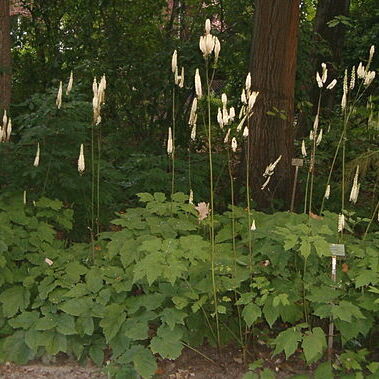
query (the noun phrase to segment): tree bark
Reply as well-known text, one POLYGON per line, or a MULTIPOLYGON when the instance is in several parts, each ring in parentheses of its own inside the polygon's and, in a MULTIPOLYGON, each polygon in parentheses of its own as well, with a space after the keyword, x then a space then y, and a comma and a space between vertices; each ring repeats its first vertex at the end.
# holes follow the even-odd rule
POLYGON ((288 209, 291 195, 291 189, 293 170, 291 163, 293 156, 294 129, 293 124, 294 102, 294 94, 296 70, 298 30, 299 24, 299 0, 257 0, 254 19, 254 30, 252 42, 250 69, 252 80, 252 90, 260 91, 250 122, 249 144, 250 166, 251 181, 250 186, 254 201, 260 209, 272 207, 274 199, 280 201, 283 208, 288 209), (281 155, 282 157, 273 174, 267 187, 261 191, 261 187, 265 180, 263 176, 266 167, 281 155), (276 115, 268 115, 267 112, 272 112, 276 115))
POLYGON ((0 115, 3 109, 9 109, 10 102, 11 98, 11 52, 10 29, 10 7, 9 0, 0 0, 0 115))

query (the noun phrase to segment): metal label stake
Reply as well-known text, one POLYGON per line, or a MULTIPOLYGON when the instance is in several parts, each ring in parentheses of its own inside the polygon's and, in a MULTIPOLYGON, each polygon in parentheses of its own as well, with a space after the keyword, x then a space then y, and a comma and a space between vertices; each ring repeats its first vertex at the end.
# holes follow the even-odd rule
POLYGON ((295 158, 293 159, 292 160, 292 166, 295 166, 295 172, 293 186, 292 194, 290 211, 293 212, 294 208, 294 204, 296 191, 298 174, 299 167, 302 167, 303 165, 303 159, 295 158))
MULTIPOLYGON (((331 278, 334 283, 336 283, 336 279, 337 269, 336 271, 337 263, 337 256, 340 257, 345 257, 345 245, 341 244, 331 244, 330 247, 330 252, 332 256, 331 258, 332 260, 332 267, 331 278)), ((332 354, 334 335, 334 324, 333 317, 330 318, 328 337, 328 360, 332 360, 332 354)))

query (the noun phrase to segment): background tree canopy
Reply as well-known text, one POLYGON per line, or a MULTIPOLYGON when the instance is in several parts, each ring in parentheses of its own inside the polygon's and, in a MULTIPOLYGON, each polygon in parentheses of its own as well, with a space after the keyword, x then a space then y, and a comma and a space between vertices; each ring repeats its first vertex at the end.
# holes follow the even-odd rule
MULTIPOLYGON (((188 172, 186 151, 190 135, 187 122, 194 91, 193 77, 196 68, 202 65, 202 58, 198 51, 198 37, 202 32, 204 20, 208 17, 212 19, 222 46, 222 51, 213 86, 215 98, 213 107, 218 107, 216 97, 225 91, 233 105, 238 106, 241 88, 249 68, 250 55, 255 51, 251 39, 254 26, 255 1, 210 1, 182 0, 168 1, 67 0, 61 1, 23 0, 11 3, 12 83, 12 102, 11 113, 14 120, 14 138, 19 141, 20 165, 33 154, 28 147, 39 134, 54 135, 53 126, 62 124, 68 139, 72 127, 80 134, 81 125, 76 130, 73 119, 80 123, 87 123, 85 103, 91 99, 91 83, 94 78, 106 74, 108 81, 107 95, 102 132, 104 175, 110 176, 102 182, 110 184, 108 194, 102 201, 116 209, 116 203, 131 201, 136 188, 143 186, 147 190, 163 189, 167 172, 167 161, 164 156, 167 127, 172 118, 171 105, 172 80, 170 76, 170 61, 174 48, 178 50, 181 65, 185 66, 185 87, 178 94, 176 117, 178 125, 176 137, 178 166, 177 188, 187 193, 191 174, 200 200, 208 197, 207 170, 202 163, 202 154, 194 156, 192 174, 188 172), (66 82, 72 70, 75 77, 75 86, 69 107, 55 119, 52 97, 60 81, 66 82), (54 114, 48 120, 45 113, 50 111, 54 114)), ((300 2, 299 34, 294 112, 286 117, 289 123, 294 116, 297 124, 294 133, 298 138, 309 134, 317 104, 318 92, 314 76, 321 62, 326 62, 331 76, 342 82, 344 69, 367 59, 368 48, 378 37, 378 7, 375 1, 309 1, 300 2)), ((69 186, 71 192, 76 192, 76 180, 64 178, 72 161, 50 159, 51 164, 40 169, 30 192, 39 192, 42 188, 45 194, 65 198, 55 186, 60 174, 53 178, 49 173, 61 171, 60 188, 69 186)), ((260 205, 267 209, 277 206, 287 207, 283 201, 288 195, 292 172, 289 168, 290 156, 279 163, 282 172, 288 172, 285 187, 260 205)), ((338 107, 342 95, 340 86, 336 92, 324 95, 322 107, 326 125, 335 124, 333 113, 338 107)), ((376 120, 378 88, 375 82, 360 100, 360 113, 355 116, 359 125, 367 115, 364 110, 365 103, 370 96, 370 111, 376 120)), ((228 189, 223 186, 223 178, 226 174, 223 158, 216 156, 217 191, 221 206, 227 203, 228 189)), ((370 150, 375 137, 363 140, 350 157, 351 161, 370 150)), ((6 173, 3 177, 3 185, 28 186, 27 169, 18 180, 11 179, 6 173)), ((264 164, 271 163, 276 153, 271 153, 253 170, 255 183, 264 164)), ((263 112, 271 112, 272 121, 285 115, 284 109, 275 105, 263 112)), ((61 156, 68 156, 69 142, 61 139, 61 156)), ((371 67, 378 68, 378 55, 374 55, 371 67)), ((238 180, 239 192, 243 190, 244 184, 238 180)), ((362 129, 357 127, 353 133, 360 134, 362 129)), ((329 137, 339 129, 333 127, 329 137)), ((201 151, 201 138, 196 149, 201 151)), ((291 146, 287 153, 293 155, 291 146)), ((325 160, 330 155, 325 150, 325 160)), ((255 197, 258 202, 260 191, 255 197)))

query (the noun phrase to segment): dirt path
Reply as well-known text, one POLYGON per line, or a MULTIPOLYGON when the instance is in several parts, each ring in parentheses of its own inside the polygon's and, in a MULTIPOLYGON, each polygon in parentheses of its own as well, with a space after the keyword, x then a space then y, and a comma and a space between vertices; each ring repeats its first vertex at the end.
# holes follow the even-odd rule
MULTIPOLYGON (((200 348, 202 354, 189 349, 185 349, 180 357, 174 361, 158 359, 158 367, 155 378, 164 379, 241 379, 243 375, 247 372, 247 367, 243 364, 241 351, 234 347, 224 348, 219 355, 216 349, 208 346, 200 348)), ((20 366, 9 363, 0 366, 0 379, 58 379, 62 378, 67 379, 107 379, 107 375, 98 368, 89 363, 86 367, 81 366, 75 362, 61 357, 51 364, 45 364, 41 362, 34 362, 28 365, 20 366)), ((290 362, 285 362, 284 357, 277 356, 275 359, 271 359, 267 352, 258 353, 258 358, 262 360, 263 366, 277 373, 277 378, 289 378, 296 374, 307 372, 301 360, 294 360, 290 362)))
POLYGON ((7 364, 0 366, 0 378, 5 379, 61 379, 85 379, 89 378, 96 379, 106 379, 107 377, 105 374, 101 373, 99 369, 95 368, 89 368, 81 367, 73 363, 68 363, 64 365, 53 365, 49 366, 41 364, 37 364, 21 366, 11 364, 7 364))

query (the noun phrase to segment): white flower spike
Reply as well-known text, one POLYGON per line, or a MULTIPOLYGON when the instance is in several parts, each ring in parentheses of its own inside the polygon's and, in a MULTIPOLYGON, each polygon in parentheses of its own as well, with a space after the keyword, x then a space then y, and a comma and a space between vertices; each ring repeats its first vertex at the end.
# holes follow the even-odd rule
POLYGON ((37 148, 37 149, 33 165, 34 167, 38 167, 39 166, 40 158, 40 145, 38 141, 37 148))
POLYGON ((231 107, 229 110, 229 118, 231 122, 233 122, 235 117, 235 111, 234 107, 231 107))
POLYGON ((370 85, 374 79, 376 75, 376 72, 374 71, 368 71, 365 76, 364 82, 364 86, 366 86, 366 87, 370 85))
POLYGON ((241 95, 241 101, 243 104, 247 104, 246 92, 245 89, 243 89, 241 95))
POLYGON ((246 125, 243 131, 243 137, 246 138, 249 136, 249 130, 247 126, 246 125))
POLYGON ((325 199, 329 199, 330 195, 330 184, 328 184, 325 191, 324 196, 325 199))
POLYGON ((189 200, 189 204, 192 204, 193 206, 193 198, 194 198, 193 194, 193 190, 191 189, 190 188, 189 200))
POLYGON ((322 88, 323 86, 323 82, 321 77, 320 76, 319 72, 316 72, 316 80, 319 88, 322 88))
POLYGON ((253 91, 249 97, 248 104, 249 111, 251 112, 253 108, 257 98, 259 94, 259 92, 253 91))
POLYGON ((355 86, 356 73, 355 66, 353 66, 351 74, 350 85, 350 90, 353 90, 355 86))
POLYGON ((206 35, 210 34, 211 30, 211 24, 210 19, 206 19, 205 24, 205 31, 206 35))
POLYGON ((71 71, 69 80, 66 90, 66 95, 69 95, 73 87, 73 82, 74 78, 73 75, 73 71, 71 71))
POLYGON ((215 46, 215 41, 212 35, 211 34, 207 34, 205 37, 206 54, 204 55, 206 56, 210 55, 213 51, 215 46))
POLYGON ((301 152, 304 159, 307 155, 305 143, 304 139, 303 141, 302 139, 301 152))
POLYGON ((199 71, 198 67, 195 72, 195 91, 198 98, 201 98, 202 96, 202 87, 201 80, 199 72, 199 71))
MULTIPOLYGON (((11 136, 12 128, 12 121, 10 117, 9 116, 6 132, 6 141, 10 142, 9 141, 11 136)), ((5 134, 5 129, 4 132, 5 134)))
POLYGON ((251 88, 251 76, 250 71, 247 75, 245 82, 245 88, 247 93, 249 93, 251 88))
POLYGON ((215 59, 215 63, 219 62, 218 61, 219 56, 221 48, 221 45, 219 39, 216 37, 214 37, 215 43, 214 49, 215 59))
POLYGON ((199 47, 204 56, 207 54, 206 41, 204 36, 200 36, 199 43, 199 47))
POLYGON ((323 129, 320 129, 320 131, 317 138, 316 142, 316 146, 317 146, 321 143, 323 135, 323 129))
POLYGON ((227 103, 227 96, 224 92, 221 96, 222 104, 224 108, 226 107, 227 103))
POLYGON ((196 123, 196 119, 197 105, 197 97, 194 97, 191 108, 190 115, 189 119, 188 124, 192 126, 193 125, 196 123))
POLYGON ((344 214, 339 214, 338 221, 338 232, 341 232, 342 233, 345 228, 345 218, 344 214))
POLYGON ((348 91, 348 72, 346 68, 344 74, 343 87, 343 91, 346 95, 348 91))
POLYGON ((80 152, 78 162, 78 172, 82 175, 84 173, 85 169, 84 149, 84 147, 82 143, 80 146, 80 152))
POLYGON ((334 88, 337 82, 337 80, 335 79, 325 88, 328 90, 330 90, 334 88))
POLYGON ((168 132, 167 150, 167 154, 170 155, 173 153, 173 147, 172 130, 170 126, 168 132))
POLYGON ((323 85, 326 82, 327 78, 327 76, 328 72, 327 67, 325 63, 323 63, 321 64, 322 68, 322 77, 321 77, 323 85))
POLYGON ((230 133, 231 129, 229 128, 225 136, 224 141, 225 144, 228 144, 229 140, 230 133))
POLYGON ((185 87, 184 86, 184 67, 182 67, 181 72, 181 76, 180 74, 178 86, 181 88, 185 87))
POLYGON ((237 141, 235 137, 232 138, 231 147, 233 152, 236 152, 237 150, 237 141))
POLYGON ((3 119, 2 118, 3 123, 3 127, 5 130, 7 123, 8 120, 7 116, 7 112, 8 111, 4 110, 3 119))
POLYGON ((58 109, 60 109, 62 105, 62 91, 63 93, 62 81, 60 81, 59 87, 56 99, 56 105, 58 109))
POLYGON ((370 48, 369 53, 369 58, 367 68, 368 68, 371 63, 373 56, 375 52, 375 47, 373 44, 370 48))
POLYGON ((350 195, 349 199, 350 203, 351 201, 354 205, 357 201, 359 193, 360 185, 358 182, 359 168, 359 164, 356 169, 356 172, 354 177, 353 184, 350 195))
POLYGON ((360 62, 357 69, 357 75, 359 79, 363 79, 365 76, 365 68, 362 63, 363 62, 360 62))
POLYGON ((172 56, 171 66, 172 72, 172 73, 176 73, 175 72, 177 68, 177 50, 174 50, 174 52, 172 56))
POLYGON ((217 121, 221 129, 222 129, 224 125, 222 112, 220 107, 219 109, 218 107, 217 117, 217 121))
POLYGON ((194 141, 195 141, 196 137, 196 124, 194 124, 191 131, 191 140, 194 141))
POLYGON ((341 101, 341 108, 343 111, 346 107, 347 100, 347 96, 345 92, 344 91, 341 101))

